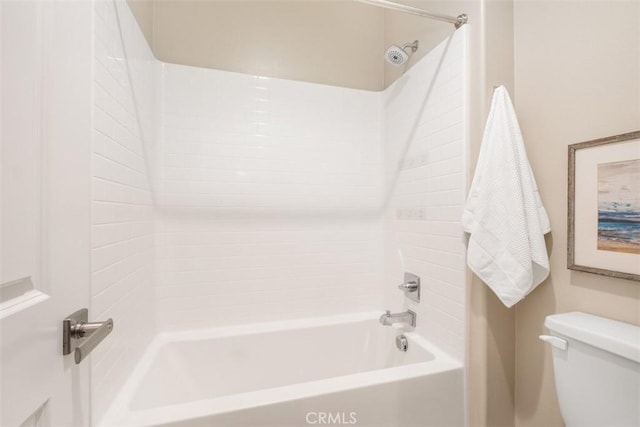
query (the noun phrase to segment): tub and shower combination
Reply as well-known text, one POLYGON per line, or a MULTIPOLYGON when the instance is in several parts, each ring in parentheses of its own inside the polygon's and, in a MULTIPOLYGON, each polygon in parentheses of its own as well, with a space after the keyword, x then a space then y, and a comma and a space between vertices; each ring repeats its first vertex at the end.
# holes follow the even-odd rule
MULTIPOLYGON (((106 47, 133 46, 125 53, 104 55, 103 63, 130 64, 130 73, 116 73, 135 96, 143 114, 129 122, 150 126, 145 135, 155 136, 137 151, 151 153, 147 181, 156 206, 132 207, 131 228, 141 226, 146 257, 134 256, 130 263, 134 271, 153 273, 146 282, 126 277, 110 287, 121 294, 97 293, 95 306, 111 304, 119 311, 110 345, 92 358, 92 405, 97 426, 296 427, 314 425, 352 425, 366 427, 460 427, 465 425, 464 350, 466 312, 464 246, 458 219, 466 188, 466 30, 461 27, 417 61, 418 41, 391 46, 384 55, 388 62, 403 66, 414 61, 401 78, 384 90, 361 90, 158 62, 151 54, 128 9, 120 2, 96 11, 96 20, 106 26, 94 40, 114 36, 106 47), (412 301, 390 285, 409 270, 422 278, 422 300, 412 301), (383 308, 414 311, 418 316, 415 328, 399 322, 387 327, 379 322, 383 308), (120 330, 118 318, 140 326, 137 331, 120 330), (140 314, 137 302, 155 299, 154 307, 140 314), (127 284, 142 287, 135 295, 128 290, 127 284), (146 61, 134 61, 137 51, 146 61)), ((118 116, 121 108, 96 96, 106 114, 118 116)), ((101 72, 97 96, 111 84, 110 74, 101 72)), ((128 173, 125 188, 138 188, 142 177, 128 173)), ((99 178, 110 183, 111 169, 104 167, 99 178)), ((107 205, 103 217, 120 219, 107 205)), ((96 265, 107 261, 97 248, 96 265)), ((113 195, 106 190, 96 200, 113 195)))
POLYGON ((362 313, 283 322, 276 322, 159 334, 149 347, 102 422, 102 426, 206 426, 210 427, 255 426, 357 425, 386 427, 441 426, 464 426, 462 365, 415 332, 403 332, 402 326, 385 327, 378 322, 379 312, 362 313), (408 341, 407 352, 396 349, 395 338, 404 333, 408 341))

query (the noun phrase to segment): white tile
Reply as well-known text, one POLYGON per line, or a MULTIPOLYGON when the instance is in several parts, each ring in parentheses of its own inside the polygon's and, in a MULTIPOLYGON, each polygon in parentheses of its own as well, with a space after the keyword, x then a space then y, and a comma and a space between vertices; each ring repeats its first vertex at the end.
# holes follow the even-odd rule
POLYGON ((464 172, 464 113, 461 89, 464 85, 463 65, 464 45, 454 40, 442 60, 442 73, 434 75, 436 69, 427 65, 440 62, 446 40, 406 73, 408 77, 421 76, 414 79, 409 78, 406 85, 398 88, 390 87, 387 92, 393 99, 385 101, 385 117, 384 140, 388 170, 394 170, 394 164, 402 164, 389 208, 390 247, 387 252, 387 295, 393 295, 392 287, 401 275, 399 263, 395 262, 399 250, 403 255, 405 269, 421 276, 424 289, 421 304, 409 304, 418 314, 418 329, 435 343, 462 361, 464 355, 465 277, 466 271, 460 218, 466 192, 464 172), (430 80, 434 81, 433 90, 429 95, 428 90, 430 80), (422 107, 421 114, 416 117, 416 112, 422 107))
POLYGON ((140 129, 138 117, 153 109, 154 96, 143 88, 154 80, 153 57, 126 4, 119 2, 117 19, 113 1, 98 1, 95 8, 94 66, 93 151, 92 266, 91 301, 92 317, 101 318, 110 315, 120 324, 142 324, 133 333, 117 326, 106 342, 91 356, 92 376, 96 385, 92 391, 92 405, 95 417, 99 418, 132 368, 132 363, 150 340, 155 330, 153 310, 153 216, 150 179, 144 145, 150 143, 141 139, 142 134, 153 135, 153 129, 140 129), (121 48, 123 42, 130 56, 125 58, 121 48), (150 303, 133 305, 133 300, 150 303), (120 25, 124 39, 120 39, 120 25))

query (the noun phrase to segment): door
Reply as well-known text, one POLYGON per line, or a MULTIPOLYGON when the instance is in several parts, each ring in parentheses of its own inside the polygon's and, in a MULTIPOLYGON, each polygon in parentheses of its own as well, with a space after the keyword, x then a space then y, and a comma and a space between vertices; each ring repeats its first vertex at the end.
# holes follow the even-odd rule
POLYGON ((75 365, 73 355, 62 356, 62 321, 68 315, 81 308, 89 307, 90 261, 91 37, 91 1, 12 1, 0 0, 0 126, 1 130, 0 149, 0 425, 4 427, 19 426, 90 426, 88 361, 75 365))

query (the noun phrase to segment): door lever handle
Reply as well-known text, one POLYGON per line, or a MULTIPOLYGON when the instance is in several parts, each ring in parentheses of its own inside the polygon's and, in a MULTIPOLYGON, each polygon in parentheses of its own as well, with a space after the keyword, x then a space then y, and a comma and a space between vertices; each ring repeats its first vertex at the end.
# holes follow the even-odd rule
POLYGON ((88 322, 88 309, 81 309, 68 316, 63 322, 63 355, 70 354, 73 350, 75 363, 79 364, 106 336, 110 334, 113 329, 113 320, 110 318, 102 322, 88 322))
POLYGON ((95 322, 79 324, 74 330, 74 334, 79 338, 86 337, 86 340, 82 342, 75 348, 74 355, 75 363, 78 364, 113 330, 113 320, 110 318, 102 322, 95 322))

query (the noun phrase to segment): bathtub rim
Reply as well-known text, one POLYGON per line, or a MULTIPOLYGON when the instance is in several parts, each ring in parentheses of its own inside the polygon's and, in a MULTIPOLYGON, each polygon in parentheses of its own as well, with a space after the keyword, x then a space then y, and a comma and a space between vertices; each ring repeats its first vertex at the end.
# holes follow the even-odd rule
POLYGON ((395 325, 391 327, 405 334, 410 341, 420 346, 433 355, 433 359, 428 361, 356 373, 299 383, 169 405, 149 409, 133 410, 128 408, 136 391, 150 369, 158 353, 165 345, 176 342, 223 338, 227 337, 258 334, 297 329, 306 329, 348 323, 376 320, 384 311, 368 311, 355 313, 216 327, 182 331, 165 331, 157 333, 142 355, 102 418, 95 424, 100 427, 157 425, 214 415, 312 397, 338 391, 351 390, 422 376, 455 370, 463 368, 463 364, 414 331, 403 326, 395 325))

